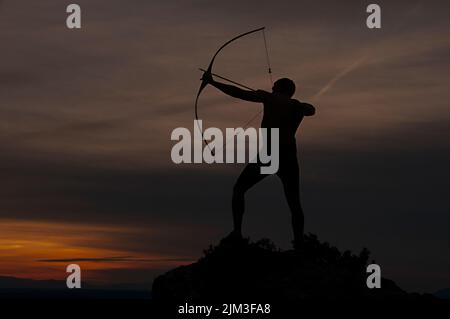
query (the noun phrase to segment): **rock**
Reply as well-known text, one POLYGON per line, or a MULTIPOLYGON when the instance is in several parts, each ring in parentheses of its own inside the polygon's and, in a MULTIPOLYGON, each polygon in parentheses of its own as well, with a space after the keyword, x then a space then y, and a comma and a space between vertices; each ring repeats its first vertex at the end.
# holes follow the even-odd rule
POLYGON ((422 298, 416 294, 408 294, 397 286, 392 280, 382 279, 380 289, 369 289, 366 285, 367 274, 366 269, 369 257, 369 251, 365 248, 358 256, 348 251, 341 253, 338 249, 318 240, 316 236, 311 234, 306 236, 301 251, 295 250, 282 251, 267 239, 256 242, 251 242, 247 239, 240 242, 228 242, 224 240, 217 246, 206 249, 204 257, 192 264, 173 269, 155 279, 153 285, 152 295, 155 300, 182 300, 201 301, 250 300, 280 300, 292 302, 309 299, 331 299, 364 298, 400 299, 422 298))

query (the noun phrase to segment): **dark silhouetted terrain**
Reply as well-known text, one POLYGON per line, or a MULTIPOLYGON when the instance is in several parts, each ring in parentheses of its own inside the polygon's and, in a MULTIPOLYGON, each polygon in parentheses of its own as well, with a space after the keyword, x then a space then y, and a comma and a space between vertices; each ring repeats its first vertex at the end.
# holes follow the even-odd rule
POLYGON ((245 240, 239 243, 233 243, 222 241, 218 246, 209 248, 201 259, 195 263, 189 265, 176 268, 156 278, 153 284, 152 296, 156 300, 207 300, 214 301, 237 300, 280 300, 292 302, 311 299, 387 299, 433 299, 433 296, 407 293, 397 286, 394 281, 383 278, 380 289, 368 289, 365 282, 368 275, 365 270, 369 260, 369 251, 365 248, 358 256, 348 251, 342 252, 326 243, 322 243, 313 235, 307 235, 301 251, 288 250, 282 251, 276 248, 267 238, 254 243, 245 240))

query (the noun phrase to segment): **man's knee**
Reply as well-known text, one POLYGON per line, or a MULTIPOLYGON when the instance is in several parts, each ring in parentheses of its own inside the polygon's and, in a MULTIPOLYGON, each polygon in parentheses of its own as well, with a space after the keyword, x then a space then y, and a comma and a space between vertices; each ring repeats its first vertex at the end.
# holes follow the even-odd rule
POLYGON ((244 196, 246 190, 241 184, 237 183, 233 186, 233 196, 236 197, 244 196))
POLYGON ((300 193, 297 187, 293 187, 286 186, 284 187, 284 191, 286 198, 290 201, 300 201, 300 193))

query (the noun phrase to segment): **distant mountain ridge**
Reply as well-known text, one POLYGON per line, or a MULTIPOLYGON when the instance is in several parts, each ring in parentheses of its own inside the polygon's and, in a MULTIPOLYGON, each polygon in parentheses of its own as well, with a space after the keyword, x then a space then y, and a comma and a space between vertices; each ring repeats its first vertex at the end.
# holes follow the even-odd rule
POLYGON ((30 279, 20 278, 9 276, 0 276, 0 289, 62 289, 66 288, 66 281, 54 280, 36 280, 30 279))
POLYGON ((125 284, 95 285, 87 283, 82 284, 82 289, 68 289, 65 280, 38 280, 19 278, 8 276, 0 276, 0 299, 147 299, 151 299, 150 284, 146 285, 125 284))
MULTIPOLYGON (((48 280, 37 280, 33 279, 21 278, 10 276, 0 276, 0 289, 68 289, 65 280, 56 280, 52 279, 48 280)), ((136 284, 132 283, 104 284, 103 285, 97 284, 88 283, 82 282, 82 289, 98 289, 107 290, 111 289, 124 290, 150 290, 151 283, 136 284)))

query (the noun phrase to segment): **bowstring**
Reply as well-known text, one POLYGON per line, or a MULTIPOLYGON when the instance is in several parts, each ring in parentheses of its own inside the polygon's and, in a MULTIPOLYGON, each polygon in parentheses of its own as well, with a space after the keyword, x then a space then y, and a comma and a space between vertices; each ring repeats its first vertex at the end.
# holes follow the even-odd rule
MULTIPOLYGON (((265 51, 267 70, 268 70, 270 85, 273 86, 272 70, 271 65, 269 54, 269 52, 267 42, 265 31, 263 28, 262 33, 265 51)), ((263 109, 261 109, 249 120, 242 125, 243 130, 245 131, 249 124, 253 122, 263 111, 263 109)), ((222 150, 226 148, 227 146, 231 141, 231 139, 230 139, 226 141, 222 148, 222 150)), ((233 139, 234 141, 234 136, 233 139)))
POLYGON ((266 57, 266 61, 269 75, 270 83, 271 87, 273 85, 272 70, 270 60, 268 47, 266 37, 265 29, 263 29, 262 32, 264 43, 266 57))
MULTIPOLYGON (((270 84, 270 86, 273 86, 272 70, 271 65, 268 48, 266 36, 265 29, 263 29, 262 32, 263 39, 265 51, 266 61, 267 68, 269 76, 270 84)), ((249 120, 242 126, 244 130, 246 129, 248 125, 254 121, 262 112, 262 110, 260 110, 249 120)), ((226 146, 228 143, 224 145, 226 146)))

